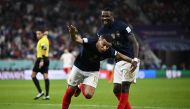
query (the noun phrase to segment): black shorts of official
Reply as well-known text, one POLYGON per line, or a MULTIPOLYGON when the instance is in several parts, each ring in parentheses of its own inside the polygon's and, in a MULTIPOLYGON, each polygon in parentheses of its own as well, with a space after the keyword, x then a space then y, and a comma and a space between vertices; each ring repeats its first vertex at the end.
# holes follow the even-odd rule
POLYGON ((47 57, 43 59, 44 61, 44 65, 40 68, 39 69, 39 64, 42 58, 37 58, 37 59, 33 68, 33 71, 37 73, 39 72, 43 74, 46 73, 48 73, 49 63, 49 59, 47 57))

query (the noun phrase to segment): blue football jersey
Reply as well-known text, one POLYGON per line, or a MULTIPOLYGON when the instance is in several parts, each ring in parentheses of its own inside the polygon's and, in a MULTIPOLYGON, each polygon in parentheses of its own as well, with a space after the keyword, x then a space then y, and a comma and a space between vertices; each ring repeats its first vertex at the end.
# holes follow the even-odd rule
POLYGON ((107 58, 115 58, 116 54, 117 54, 116 50, 112 49, 114 48, 109 48, 106 52, 102 53, 101 53, 97 50, 96 45, 97 40, 96 40, 89 38, 83 38, 83 46, 81 50, 74 63, 74 65, 80 69, 80 70, 85 71, 98 71, 100 67, 100 61, 101 61, 107 58))
POLYGON ((128 38, 129 36, 132 32, 132 31, 128 24, 122 21, 116 21, 118 20, 114 21, 110 26, 105 26, 101 27, 99 31, 98 30, 97 34, 100 38, 100 36, 104 36, 105 37, 106 36, 109 42, 110 41, 112 44, 114 49, 123 54, 128 56, 132 58, 134 58, 133 47, 131 43, 128 38))

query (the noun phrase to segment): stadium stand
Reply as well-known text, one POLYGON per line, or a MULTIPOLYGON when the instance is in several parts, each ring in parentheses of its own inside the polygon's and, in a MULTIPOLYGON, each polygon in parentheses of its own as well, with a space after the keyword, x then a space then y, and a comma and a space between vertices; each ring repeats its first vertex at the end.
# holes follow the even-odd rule
MULTIPOLYGON (((31 60, 0 60, 0 71, 10 71, 8 70, 12 71, 16 71, 25 70, 32 69, 33 67, 33 61, 31 60)), ((61 69, 61 70, 63 69, 63 65, 62 62, 61 62, 58 60, 52 60, 51 59, 49 68, 52 69, 61 69)))
MULTIPOLYGON (((50 50, 50 59, 53 60, 50 66, 51 69, 58 69, 62 66, 58 61, 65 48, 68 47, 73 50, 78 50, 75 45, 70 42, 67 29, 67 24, 75 24, 78 28, 82 28, 80 32, 86 36, 95 36, 96 31, 100 27, 99 16, 100 10, 107 5, 108 5, 116 9, 115 12, 118 15, 116 16, 129 21, 135 28, 139 26, 143 26, 156 25, 158 26, 163 25, 171 26, 176 25, 181 27, 183 31, 183 35, 178 35, 179 38, 184 40, 189 39, 189 26, 190 24, 188 20, 189 16, 189 2, 186 0, 180 0, 176 1, 168 0, 167 1, 163 0, 134 0, 131 2, 128 0, 94 0, 96 1, 88 0, 64 0, 66 1, 58 0, 29 0, 25 1, 5 0, 0 0, 0 15, 2 15, 0 18, 0 68, 4 70, 14 70, 31 69, 31 66, 35 57, 35 48, 36 41, 34 33, 35 28, 35 23, 39 21, 43 21, 47 23, 49 29, 49 33, 50 43, 53 46, 50 50), (11 63, 9 59, 13 59, 11 63)), ((141 41, 141 51, 147 47, 143 44, 144 40, 141 36, 141 34, 138 34, 141 41)), ((154 54, 151 56, 153 59, 157 59, 156 55, 154 54)), ((142 63, 147 63, 146 59, 142 58, 142 63)), ((157 61, 153 61, 149 64, 158 64, 157 61)), ((150 51, 152 47, 148 47, 150 51)), ((152 50, 151 53, 154 53, 152 50)))

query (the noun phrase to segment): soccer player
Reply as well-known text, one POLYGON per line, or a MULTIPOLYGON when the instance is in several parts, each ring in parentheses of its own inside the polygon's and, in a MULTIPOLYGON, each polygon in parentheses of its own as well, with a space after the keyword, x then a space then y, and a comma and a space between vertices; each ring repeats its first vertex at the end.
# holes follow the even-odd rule
POLYGON ((72 53, 70 53, 68 49, 65 49, 63 54, 62 55, 60 59, 63 63, 63 69, 66 74, 70 73, 70 72, 72 68, 75 57, 74 56, 72 53))
POLYGON ((117 108, 118 109, 131 109, 131 107, 128 99, 129 93, 129 91, 131 83, 136 82, 136 74, 139 70, 139 58, 138 60, 139 45, 136 39, 134 34, 129 26, 126 22, 118 20, 115 20, 112 11, 109 9, 105 9, 101 11, 101 19, 103 24, 102 26, 97 33, 98 37, 99 36, 105 35, 112 40, 111 42, 112 44, 114 49, 123 54, 130 57, 131 58, 136 62, 136 69, 132 70, 130 70, 130 67, 131 63, 117 59, 116 62, 114 72, 114 77, 113 84, 114 82, 114 87, 113 91, 119 102, 117 108))
POLYGON ((44 93, 41 88, 38 80, 36 77, 36 76, 39 71, 42 75, 43 74, 44 79, 45 83, 45 87, 46 93, 44 98, 42 99, 47 100, 49 100, 50 99, 49 94, 49 83, 50 85, 48 75, 49 60, 48 58, 49 48, 49 41, 47 36, 48 32, 49 31, 45 31, 43 27, 39 27, 37 31, 36 30, 36 34, 38 41, 37 46, 36 50, 37 48, 37 59, 33 68, 32 74, 31 76, 34 83, 38 91, 38 93, 36 97, 33 99, 36 100, 43 96, 44 94, 44 93))
POLYGON ((134 62, 132 59, 116 51, 110 47, 112 45, 109 43, 103 38, 102 37, 96 40, 94 40, 90 38, 82 38, 78 35, 76 35, 77 29, 73 26, 72 25, 68 27, 70 34, 71 38, 76 42, 83 45, 83 47, 80 53, 77 57, 74 63, 74 65, 70 74, 68 78, 68 87, 63 97, 62 104, 62 109, 68 109, 73 95, 76 97, 79 95, 80 90, 87 100, 88 99, 92 98, 93 95, 98 82, 98 73, 100 66, 100 61, 105 59, 108 58, 115 58, 124 60, 132 64, 131 68, 136 68, 135 64, 133 64, 134 62), (79 89, 78 87, 79 84, 79 89))

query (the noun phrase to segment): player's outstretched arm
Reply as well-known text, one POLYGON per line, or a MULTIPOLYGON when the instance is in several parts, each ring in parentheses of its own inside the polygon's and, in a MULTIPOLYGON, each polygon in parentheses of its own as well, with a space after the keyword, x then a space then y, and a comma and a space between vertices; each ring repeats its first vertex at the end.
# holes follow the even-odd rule
POLYGON ((127 62, 131 63, 132 61, 133 60, 129 57, 125 55, 123 55, 123 54, 118 52, 116 56, 117 59, 126 61, 127 62))
POLYGON ((78 35, 76 34, 78 31, 76 27, 72 25, 71 25, 67 27, 69 28, 68 29, 71 37, 73 41, 78 42, 76 43, 82 44, 83 43, 83 39, 78 35))
POLYGON ((134 72, 135 68, 136 70, 137 64, 138 64, 140 60, 136 58, 132 59, 129 57, 125 55, 123 55, 123 54, 118 52, 116 56, 117 59, 120 59, 125 61, 131 63, 131 72, 134 72))

